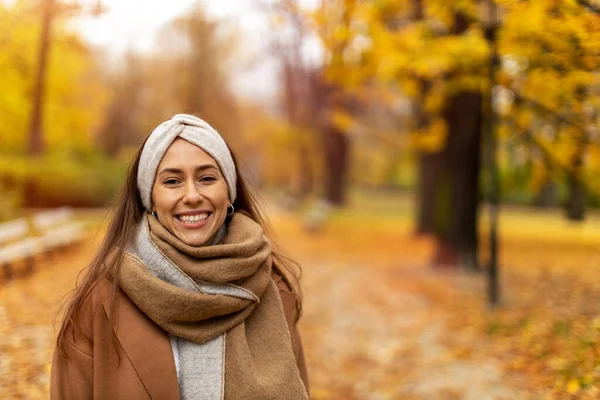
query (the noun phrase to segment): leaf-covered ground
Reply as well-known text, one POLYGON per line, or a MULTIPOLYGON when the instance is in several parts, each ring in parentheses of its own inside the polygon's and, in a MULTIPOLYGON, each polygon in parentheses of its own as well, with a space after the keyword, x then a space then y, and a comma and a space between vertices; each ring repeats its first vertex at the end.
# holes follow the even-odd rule
MULTIPOLYGON (((505 210, 502 219, 502 307, 490 312, 485 305, 485 277, 448 271, 434 271, 427 265, 433 247, 429 239, 411 236, 411 204, 408 198, 387 196, 354 196, 349 209, 332 214, 322 230, 310 233, 304 229, 303 218, 291 213, 275 212, 272 219, 280 244, 288 254, 300 261, 304 269, 305 309, 301 327, 309 369, 313 399, 563 399, 600 397, 600 218, 592 214, 583 225, 568 224, 559 213, 512 209, 505 210)), ((37 261, 35 273, 19 276, 9 282, 0 280, 0 398, 47 399, 49 368, 55 334, 53 319, 62 296, 73 287, 77 274, 91 257, 99 239, 92 236, 86 243, 37 261)))
MULTIPOLYGON (((429 266, 433 245, 428 239, 416 239, 412 234, 412 205, 409 198, 384 196, 353 197, 351 209, 335 214, 321 232, 310 234, 303 232, 301 223, 292 218, 281 218, 278 231, 281 242, 294 251, 305 267, 306 309, 303 328, 316 398, 340 398, 411 399, 541 399, 600 398, 600 217, 592 213, 584 224, 570 223, 557 211, 510 208, 504 210, 501 222, 501 275, 503 304, 496 311, 487 308, 485 275, 468 275, 451 271, 433 271, 429 266)), ((486 220, 482 219, 482 259, 486 258, 486 220)))

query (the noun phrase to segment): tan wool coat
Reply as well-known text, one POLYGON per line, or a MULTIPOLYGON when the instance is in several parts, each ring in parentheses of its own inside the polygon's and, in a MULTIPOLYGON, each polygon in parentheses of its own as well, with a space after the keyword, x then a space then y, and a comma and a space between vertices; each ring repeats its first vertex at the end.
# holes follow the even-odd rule
MULTIPOLYGON (((84 331, 79 333, 67 332, 67 360, 56 351, 53 358, 51 376, 51 400, 72 399, 125 399, 129 400, 146 399, 179 399, 180 395, 172 349, 168 334, 151 320, 120 290, 119 295, 119 305, 115 330, 117 340, 115 343, 109 321, 111 284, 107 281, 102 281, 84 303, 81 314, 84 331)), ((295 322, 296 312, 296 298, 280 275, 273 271, 272 276, 278 288, 291 338, 298 369, 308 391, 307 371, 300 336, 295 322)), ((281 393, 281 399, 286 399, 285 393, 281 393)))

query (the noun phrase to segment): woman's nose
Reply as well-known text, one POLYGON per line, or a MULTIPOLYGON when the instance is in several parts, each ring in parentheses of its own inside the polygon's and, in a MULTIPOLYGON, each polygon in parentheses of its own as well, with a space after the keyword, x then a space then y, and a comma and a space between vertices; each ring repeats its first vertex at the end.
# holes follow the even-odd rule
POLYGON ((189 183, 185 185, 185 192, 183 202, 186 204, 193 204, 201 201, 203 197, 200 193, 199 194, 198 188, 194 183, 189 183))

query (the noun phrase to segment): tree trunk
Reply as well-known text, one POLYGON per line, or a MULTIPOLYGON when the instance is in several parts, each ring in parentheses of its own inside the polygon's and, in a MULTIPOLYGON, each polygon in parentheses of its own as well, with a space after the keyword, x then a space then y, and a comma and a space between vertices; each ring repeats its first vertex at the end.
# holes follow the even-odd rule
POLYGON ((555 183, 552 179, 548 178, 541 188, 535 200, 535 205, 541 208, 553 208, 557 207, 559 203, 557 187, 555 183))
POLYGON ((299 185, 297 197, 300 199, 304 199, 308 197, 313 192, 314 180, 312 168, 310 161, 310 156, 309 151, 305 143, 301 143, 298 149, 298 153, 300 168, 299 175, 299 185))
MULTIPOLYGON (((419 157, 419 185, 417 205, 417 221, 416 234, 433 234, 435 231, 435 216, 434 200, 436 196, 436 186, 437 172, 440 162, 440 154, 422 152, 419 157)), ((424 109, 425 100, 431 87, 431 83, 423 79, 419 79, 419 100, 414 103, 415 124, 413 128, 417 131, 426 127, 429 123, 429 119, 427 114, 424 109)), ((416 10, 422 12, 421 7, 416 10)))
POLYGON ((319 132, 322 145, 323 167, 323 190, 324 198, 334 206, 342 206, 346 204, 347 174, 349 167, 350 159, 351 139, 348 132, 343 132, 334 125, 331 117, 333 112, 341 109, 352 112, 352 106, 341 90, 333 84, 326 81, 321 72, 315 79, 313 96, 314 106, 315 129, 319 132))
POLYGON ((580 142, 576 151, 571 161, 571 169, 568 174, 568 185, 569 191, 566 205, 567 219, 574 221, 583 221, 585 218, 585 189, 580 179, 582 175, 583 159, 583 155, 585 151, 585 146, 584 141, 580 142))
MULTIPOLYGON (((435 233, 435 206, 436 188, 436 171, 440 156, 439 154, 427 153, 422 152, 419 156, 419 186, 417 194, 417 224, 415 233, 419 235, 435 233)), ((425 99, 431 86, 430 83, 423 79, 419 79, 419 100, 414 104, 415 124, 415 130, 422 129, 427 126, 428 122, 427 114, 424 110, 425 99)), ((424 15, 422 0, 412 0, 412 16, 415 21, 419 21, 423 19, 424 15)))
MULTIPOLYGON (((320 112, 322 140, 324 152, 324 182, 325 186, 324 191, 325 199, 335 206, 342 206, 346 204, 347 172, 349 165, 349 157, 351 142, 347 132, 343 132, 334 125, 331 117, 334 111, 343 110, 352 114, 357 111, 352 109, 351 100, 339 85, 327 81, 324 73, 320 73, 317 90, 313 93, 320 95, 320 102, 323 106, 320 112)), ((349 38, 337 42, 331 50, 329 63, 329 67, 339 68, 345 66, 344 54, 349 42, 349 38)), ((357 0, 346 0, 343 4, 340 21, 340 26, 349 31, 357 0)), ((326 5, 323 0, 322 5, 326 5)))
POLYGON ((423 234, 433 234, 435 231, 435 214, 436 180, 436 172, 439 161, 440 155, 436 153, 422 153, 419 157, 419 186, 417 196, 417 222, 416 233, 420 235, 423 234))
POLYGON ((325 155, 325 199, 334 205, 341 206, 345 204, 346 200, 346 193, 347 173, 349 157, 350 142, 348 136, 343 132, 341 132, 334 127, 330 125, 323 132, 323 140, 325 155))
MULTIPOLYGON (((42 13, 42 28, 40 36, 40 44, 38 56, 38 64, 33 96, 33 102, 30 116, 29 137, 29 155, 34 158, 40 156, 43 150, 43 105, 44 103, 48 61, 48 57, 50 50, 54 0, 47 0, 43 2, 42 13)), ((39 205, 39 196, 37 184, 31 177, 27 177, 24 183, 23 192, 24 206, 35 206, 39 205)))
MULTIPOLYGON (((482 93, 465 91, 448 98, 442 116, 447 124, 448 134, 447 142, 443 151, 437 155, 425 156, 434 159, 422 159, 421 168, 421 208, 419 214, 420 229, 426 230, 431 217, 433 218, 433 230, 438 244, 433 263, 435 267, 448 266, 460 266, 470 270, 479 270, 477 224, 480 200, 479 191, 479 177, 481 157, 482 123, 482 93)), ((460 35, 468 29, 469 21, 465 15, 457 12, 452 34, 460 35)), ((419 1, 415 1, 416 13, 422 12, 419 1)), ((417 118, 421 121, 424 116, 419 114, 417 118)))
MULTIPOLYGON (((283 59, 284 109, 289 124, 299 129, 297 135, 310 135, 313 129, 314 111, 311 107, 315 95, 314 80, 312 72, 308 71, 301 65, 300 56, 296 55, 292 60, 283 59)), ((309 144, 311 137, 299 137, 296 141, 297 155, 298 159, 297 178, 291 189, 295 198, 300 200, 304 200, 313 192, 314 184, 314 175, 310 160, 309 144)))
POLYGON ((45 96, 45 87, 49 52, 50 50, 51 34, 54 0, 47 0, 43 3, 42 16, 42 29, 40 35, 40 44, 38 56, 38 63, 37 72, 33 96, 33 104, 30 117, 29 146, 29 153, 32 155, 38 155, 42 152, 43 146, 42 130, 43 112, 43 104, 45 96))
POLYGON ((568 198, 566 204, 567 219, 574 221, 583 221, 585 218, 585 192, 582 184, 573 173, 568 173, 568 198))
POLYGON ((478 243, 477 224, 480 200, 479 185, 482 110, 481 94, 477 92, 463 92, 447 100, 449 101, 443 114, 448 126, 448 142, 441 155, 441 166, 438 170, 438 176, 436 180, 434 208, 435 232, 438 243, 438 250, 433 263, 437 266, 449 266, 456 265, 472 270, 479 270, 477 257, 478 243))

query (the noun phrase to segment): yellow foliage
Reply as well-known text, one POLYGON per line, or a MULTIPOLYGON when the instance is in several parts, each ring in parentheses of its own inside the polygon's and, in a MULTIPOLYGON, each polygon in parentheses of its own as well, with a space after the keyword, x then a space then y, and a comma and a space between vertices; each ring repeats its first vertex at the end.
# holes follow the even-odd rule
POLYGON ((429 152, 437 152, 442 150, 446 144, 448 133, 447 125, 443 119, 436 119, 425 129, 415 132, 411 134, 411 141, 414 147, 421 150, 429 152))
POLYGON ((347 133, 352 127, 355 123, 353 116, 347 112, 341 109, 337 108, 338 109, 333 110, 331 114, 331 121, 333 126, 340 131, 347 133))
MULTIPOLYGON (((108 94, 104 84, 98 61, 75 34, 64 29, 64 20, 56 18, 50 44, 50 51, 47 70, 43 126, 45 146, 51 150, 89 150, 92 145, 92 134, 101 120, 108 94)), ((11 9, 0 5, 0 69, 2 73, 2 90, 0 96, 0 140, 3 144, 2 150, 9 152, 22 152, 26 150, 32 95, 32 89, 37 67, 37 53, 40 39, 39 16, 31 11, 31 3, 17 2, 11 9)))
MULTIPOLYGON (((438 120, 448 98, 463 91, 481 92, 486 97, 490 90, 490 48, 484 34, 486 20, 479 0, 422 0, 424 14, 417 21, 413 14, 415 2, 406 0, 366 1, 347 2, 340 0, 326 1, 315 15, 315 20, 326 34, 321 36, 327 55, 325 64, 326 76, 342 88, 353 91, 378 89, 384 91, 394 88, 420 105, 430 121, 438 120), (459 14, 466 19, 466 30, 456 34, 455 20, 459 14), (344 42, 343 57, 332 57, 344 42)), ((582 137, 581 126, 585 129, 594 122, 589 110, 600 108, 600 99, 597 88, 600 84, 600 15, 585 9, 577 0, 498 0, 499 24, 496 39, 497 52, 502 61, 494 82, 514 94, 515 101, 504 107, 501 118, 506 118, 514 128, 497 130, 501 140, 523 140, 521 133, 537 129, 537 125, 555 123, 563 117, 578 124, 578 129, 561 128, 558 135, 545 143, 546 150, 567 169, 577 151, 596 155, 584 156, 585 165, 580 172, 590 187, 600 187, 593 173, 600 173, 598 155, 587 145, 583 150, 575 145, 582 137), (519 98, 530 99, 534 102, 521 102, 519 98)), ((435 121, 424 131, 410 135, 410 141, 418 149, 438 149, 443 147, 447 136, 435 121)), ((542 175, 534 171, 532 187, 540 187, 542 175)), ((338 125, 343 128, 349 124, 345 118, 338 118, 338 125)))
POLYGON ((530 189, 532 193, 539 193, 543 185, 547 182, 548 178, 548 172, 544 164, 539 160, 535 160, 532 165, 531 177, 529 183, 530 189))
POLYGON ((510 137, 512 135, 512 131, 511 130, 508 126, 504 125, 500 125, 496 130, 495 132, 497 137, 502 140, 502 139, 506 139, 510 137))
POLYGON ((575 379, 571 379, 567 384, 566 387, 566 392, 571 395, 575 395, 578 394, 581 388, 579 380, 575 379))
POLYGON ((441 83, 434 85, 427 95, 424 102, 424 109, 429 113, 434 115, 440 112, 445 104, 446 94, 446 90, 445 85, 441 83))
POLYGON ((529 130, 535 115, 531 110, 527 109, 522 109, 524 110, 519 110, 517 114, 515 116, 515 122, 517 127, 522 131, 527 131, 529 130))

